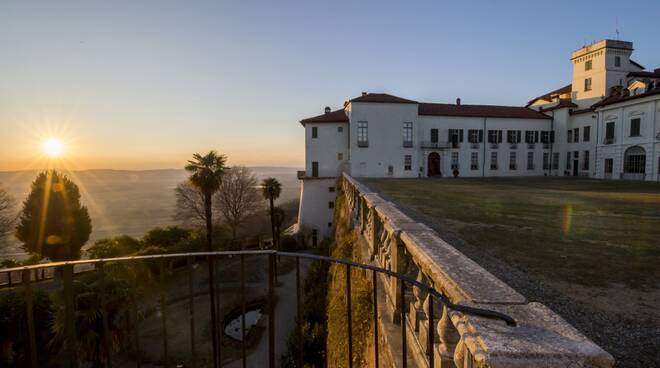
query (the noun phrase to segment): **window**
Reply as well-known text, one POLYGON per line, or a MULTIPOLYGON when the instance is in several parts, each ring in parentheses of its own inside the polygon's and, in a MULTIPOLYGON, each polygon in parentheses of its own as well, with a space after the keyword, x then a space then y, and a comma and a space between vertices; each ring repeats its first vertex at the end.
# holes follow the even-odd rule
POLYGON ((638 146, 635 146, 628 148, 624 154, 624 173, 643 174, 645 173, 646 163, 646 153, 644 149, 638 146))
POLYGON ((413 137, 413 123, 411 122, 404 122, 403 125, 403 143, 404 147, 412 147, 413 137))
POLYGON ((635 118, 630 121, 630 135, 631 137, 635 137, 640 136, 641 126, 641 119, 639 118, 635 118))
POLYGON ((567 143, 572 143, 572 136, 573 138, 572 132, 573 134, 572 130, 568 130, 567 135, 567 143))
POLYGON ((452 152, 451 155, 451 166, 452 170, 457 170, 459 167, 459 156, 458 152, 452 152))
POLYGON ((589 142, 590 140, 590 126, 585 126, 583 129, 583 141, 585 142, 589 142))
POLYGON ((335 188, 334 186, 330 186, 329 188, 328 186, 328 192, 332 193, 335 192, 335 188))
POLYGON ((541 134, 541 143, 545 144, 549 144, 550 142, 550 131, 542 131, 541 134))
POLYGON ((516 170, 517 167, 516 162, 516 152, 510 152, 509 161, 509 169, 512 170, 516 170))
POLYGON ((520 143, 521 137, 521 131, 512 130, 508 130, 510 131, 507 131, 507 142, 513 144, 520 143))
POLYGON ((493 143, 493 144, 502 142, 502 131, 500 130, 488 130, 488 143, 493 143))
POLYGON ((338 126, 337 131, 338 133, 342 133, 343 132, 343 128, 342 126, 338 126))
POLYGON ((468 129, 468 140, 469 142, 474 144, 483 142, 483 130, 472 129, 468 129))
POLYGON ((388 172, 387 170, 388 176, 393 176, 394 172, 394 168, 393 165, 388 165, 388 172))
POLYGON ((579 151, 574 151, 573 154, 574 158, 577 159, 579 158, 579 151))
POLYGON ((534 152, 529 151, 527 157, 527 170, 534 170, 534 152))
POLYGON ((430 130, 430 134, 431 142, 434 143, 438 143, 438 139, 439 135, 438 133, 438 129, 432 129, 430 130))
POLYGON ((559 152, 553 152, 552 166, 552 170, 558 170, 559 168, 559 161, 560 159, 559 152))
POLYGON ((318 177, 318 166, 319 168, 318 162, 312 162, 312 177, 318 177))
POLYGON ((463 130, 461 129, 449 129, 448 132, 448 140, 452 145, 453 148, 458 148, 460 142, 463 142, 463 130))
POLYGON ((368 122, 366 121, 358 121, 357 131, 357 135, 358 147, 367 147, 368 145, 368 122))
POLYGON ((550 157, 549 153, 545 152, 543 154, 543 170, 548 170, 550 167, 550 157))
POLYGON ((535 143, 535 133, 539 133, 538 132, 530 131, 525 131, 525 143, 531 144, 535 143))
POLYGON ((318 138, 318 127, 312 127, 312 138, 318 138))
POLYGON ((337 159, 339 160, 343 160, 343 153, 338 153, 337 155, 337 159))
POLYGON ((329 201, 328 203, 328 207, 329 209, 333 209, 334 207, 334 203, 333 201, 329 201))
POLYGON ((621 65, 621 57, 619 56, 615 56, 614 61, 614 66, 616 67, 620 67, 621 65))
POLYGON ((579 128, 574 128, 573 139, 574 137, 574 142, 577 143, 579 142, 579 128))
POLYGON ((327 225, 329 228, 332 227, 332 222, 328 222, 327 225))
POLYGON ((412 155, 405 155, 404 158, 404 170, 409 171, 412 169, 412 155))
POLYGON ((592 87, 592 79, 590 78, 588 78, 584 80, 584 91, 591 91, 592 87))
POLYGON ((583 165, 582 169, 585 170, 589 170, 590 151, 589 150, 585 150, 583 156, 583 165))
POLYGON ((605 160, 605 169, 604 167, 605 174, 612 174, 613 170, 613 160, 612 158, 608 158, 606 159, 605 160))
POLYGON ((566 170, 570 170, 571 166, 571 157, 570 152, 567 152, 566 159, 566 170))
POLYGON ((585 62, 585 71, 588 71, 592 69, 592 60, 589 60, 585 62))
POLYGON ((606 131, 604 144, 610 144, 614 143, 615 138, 614 133, 615 126, 615 122, 607 122, 606 125, 606 131))
POLYGON ((498 154, 497 151, 492 151, 491 154, 490 165, 490 169, 493 170, 497 170, 498 168, 498 162, 497 158, 498 154))
POLYGON ((478 152, 471 152, 471 170, 476 170, 479 168, 478 165, 478 152))

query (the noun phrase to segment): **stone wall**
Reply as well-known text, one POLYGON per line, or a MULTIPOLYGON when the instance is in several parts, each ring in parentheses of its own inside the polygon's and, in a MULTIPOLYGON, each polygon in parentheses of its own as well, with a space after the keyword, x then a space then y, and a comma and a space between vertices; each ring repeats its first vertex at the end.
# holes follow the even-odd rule
POLYGON ((385 200, 345 173, 340 180, 341 187, 338 194, 345 197, 344 211, 349 212, 354 230, 358 233, 365 260, 380 267, 409 276, 432 287, 447 296, 452 303, 505 313, 515 319, 517 326, 509 326, 504 321, 476 316, 449 309, 438 300, 418 288, 400 285, 401 280, 383 275, 378 279, 382 311, 378 328, 382 331, 381 344, 395 366, 401 366, 402 360, 396 358, 404 338, 395 336, 404 323, 409 366, 429 367, 429 327, 434 333, 433 355, 435 367, 490 367, 494 368, 539 367, 611 367, 615 364, 612 356, 595 344, 551 310, 539 303, 530 301, 451 246, 428 227, 409 218, 392 203, 385 200), (429 313, 431 302, 436 315, 429 325, 429 313), (402 322, 401 314, 402 308, 406 315, 402 322))

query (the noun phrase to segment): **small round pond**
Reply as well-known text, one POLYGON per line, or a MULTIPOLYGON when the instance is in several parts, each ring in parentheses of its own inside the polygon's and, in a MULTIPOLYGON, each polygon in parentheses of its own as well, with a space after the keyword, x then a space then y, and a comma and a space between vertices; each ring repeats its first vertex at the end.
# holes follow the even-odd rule
POLYGON ((224 334, 238 341, 242 341, 242 333, 241 329, 242 325, 242 319, 245 318, 245 336, 247 337, 252 328, 259 323, 263 315, 263 306, 260 302, 259 304, 254 304, 246 307, 245 315, 242 314, 240 309, 231 313, 225 318, 224 330, 224 334))

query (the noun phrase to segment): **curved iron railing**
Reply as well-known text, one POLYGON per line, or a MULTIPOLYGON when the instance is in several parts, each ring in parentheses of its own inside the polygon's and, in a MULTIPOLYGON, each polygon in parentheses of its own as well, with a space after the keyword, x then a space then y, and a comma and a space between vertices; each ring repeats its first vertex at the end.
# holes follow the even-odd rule
MULTIPOLYGON (((276 281, 276 257, 290 257, 295 259, 297 320, 301 322, 301 287, 300 258, 305 259, 340 264, 346 266, 346 309, 348 333, 348 366, 353 367, 351 287, 351 270, 355 268, 371 272, 373 305, 374 357, 375 367, 379 367, 378 288, 377 275, 381 274, 401 280, 400 287, 401 306, 405 305, 406 285, 417 287, 433 296, 438 302, 449 309, 463 313, 503 321, 510 326, 516 326, 515 320, 509 316, 499 312, 452 303, 445 295, 431 287, 408 276, 375 266, 336 258, 306 253, 280 252, 272 250, 259 250, 255 251, 225 251, 184 253, 122 257, 47 263, 12 268, 0 269, 0 276, 6 275, 6 283, 0 283, 0 287, 24 287, 31 367, 37 368, 40 364, 37 354, 37 347, 31 284, 40 280, 31 272, 46 269, 61 269, 64 304, 65 349, 70 367, 78 367, 79 361, 75 349, 76 343, 74 311, 75 307, 72 283, 75 276, 74 266, 81 265, 95 266, 86 271, 103 272, 103 266, 109 263, 143 261, 159 261, 179 259, 187 259, 192 366, 195 367, 196 354, 193 279, 193 262, 197 259, 205 257, 208 262, 216 262, 219 257, 240 257, 241 301, 241 313, 245 315, 245 272, 244 261, 246 256, 268 256, 268 325, 268 367, 275 367, 275 319, 273 314, 274 308, 274 293, 276 281), (12 282, 12 273, 18 272, 22 274, 20 282, 12 282)), ((168 340, 166 326, 167 315, 164 291, 161 290, 160 301, 163 336, 163 365, 168 366, 168 340)), ((404 368, 407 363, 406 332, 406 313, 404 306, 400 310, 401 316, 402 361, 404 368)), ((137 367, 141 366, 137 311, 134 309, 134 347, 136 352, 135 361, 137 367)), ((429 367, 434 367, 434 342, 435 332, 429 328, 427 343, 427 359, 429 367)), ((105 306, 101 312, 103 321, 103 334, 102 343, 105 351, 109 351, 108 324, 105 306)), ((248 364, 245 343, 245 319, 242 317, 242 358, 243 368, 248 364)), ((222 366, 219 346, 213 346, 213 367, 222 366)), ((296 361, 298 366, 303 367, 302 337, 298 342, 296 361)), ((428 304, 429 326, 434 326, 433 302, 428 304)), ((209 295, 215 288, 215 279, 209 279, 209 295)), ((218 325, 211 325, 212 333, 218 337, 218 325)), ((105 365, 111 368, 111 354, 107 354, 105 365)), ((164 262, 160 262, 160 275, 165 276, 164 262)), ((303 337, 302 324, 297 322, 298 333, 303 337)), ((134 308, 138 304, 134 301, 134 308)))

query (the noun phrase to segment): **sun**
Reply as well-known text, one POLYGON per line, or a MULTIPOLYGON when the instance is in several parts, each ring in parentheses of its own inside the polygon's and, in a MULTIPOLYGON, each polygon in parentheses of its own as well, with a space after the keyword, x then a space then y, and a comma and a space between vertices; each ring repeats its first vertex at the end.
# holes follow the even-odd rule
POLYGON ((64 145, 61 139, 55 138, 48 138, 43 141, 41 146, 42 150, 47 156, 52 157, 57 157, 61 156, 64 152, 64 145))

